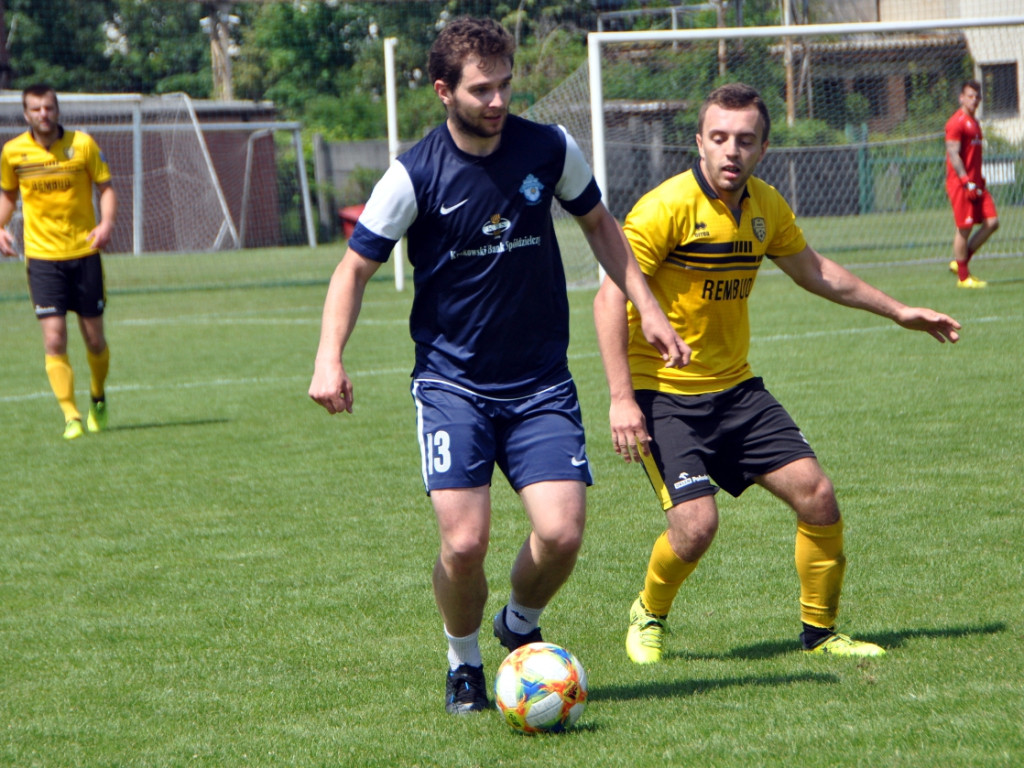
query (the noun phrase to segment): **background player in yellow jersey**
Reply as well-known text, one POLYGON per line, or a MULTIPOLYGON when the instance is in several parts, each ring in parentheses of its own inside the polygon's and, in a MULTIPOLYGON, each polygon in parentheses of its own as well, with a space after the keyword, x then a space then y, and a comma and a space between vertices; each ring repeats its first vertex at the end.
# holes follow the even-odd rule
MULTIPOLYGON (((66 312, 76 311, 87 352, 92 400, 87 419, 88 430, 96 432, 106 429, 108 416, 105 394, 105 383, 109 367, 109 353, 103 323, 105 296, 100 251, 109 243, 114 224, 117 202, 108 165, 93 138, 80 131, 65 130, 60 124, 56 92, 45 83, 26 87, 22 95, 24 116, 30 130, 6 143, 0 153, 0 228, 10 222, 20 193, 24 217, 24 247, 31 298, 43 333, 46 373, 65 417, 64 439, 75 439, 83 434, 81 415, 75 401, 73 372, 68 358, 66 312), (93 185, 98 192, 101 220, 97 225, 93 203, 93 185)), ((17 255, 12 234, 0 229, 0 252, 9 256, 17 255)))
POLYGON ((843 525, 833 487, 794 421, 751 372, 747 359, 750 336, 746 304, 765 255, 802 288, 837 303, 888 317, 905 328, 925 331, 940 341, 957 342, 960 325, 952 318, 929 309, 907 307, 809 248, 788 204, 775 189, 751 175, 768 147, 770 116, 756 90, 736 82, 713 91, 701 109, 696 139, 700 160, 692 170, 668 180, 640 199, 627 218, 624 230, 657 299, 690 349, 689 365, 669 370, 636 330, 636 316, 619 289, 606 279, 595 297, 595 323, 611 394, 610 422, 615 450, 627 461, 642 461, 667 515, 668 528, 655 542, 641 593, 631 607, 626 649, 634 663, 653 663, 662 658, 666 619, 678 590, 712 542, 718 527, 717 485, 736 496, 755 482, 785 502, 797 513, 796 562, 800 585, 801 641, 805 651, 850 656, 879 656, 885 651, 875 644, 854 640, 835 631, 844 570, 843 525))

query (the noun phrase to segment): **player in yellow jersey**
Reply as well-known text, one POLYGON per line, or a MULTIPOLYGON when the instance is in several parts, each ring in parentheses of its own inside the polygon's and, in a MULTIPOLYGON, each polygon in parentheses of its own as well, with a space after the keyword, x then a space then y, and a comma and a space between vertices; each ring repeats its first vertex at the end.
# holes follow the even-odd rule
POLYGON ((760 266, 766 256, 801 287, 834 302, 888 317, 905 328, 924 331, 941 341, 957 342, 960 323, 931 309, 907 307, 809 248, 790 208, 778 191, 751 175, 767 149, 770 117, 756 90, 736 82, 713 91, 701 109, 696 140, 700 158, 692 170, 668 180, 640 199, 627 218, 624 230, 657 299, 689 348, 690 361, 684 368, 668 369, 636 330, 637 317, 619 289, 606 279, 595 297, 595 323, 611 394, 610 419, 614 448, 626 461, 642 461, 667 516, 668 528, 655 542, 641 593, 631 607, 626 649, 634 663, 657 663, 663 655, 666 619, 678 590, 713 541, 719 522, 714 496, 720 486, 736 497, 755 482, 788 504, 797 516, 795 563, 800 582, 801 643, 805 651, 857 657, 883 655, 883 648, 835 632, 844 569, 843 525, 833 487, 792 418, 754 376, 746 359, 749 345, 748 300, 760 266))
MULTIPOLYGON (((116 214, 117 202, 107 162, 92 137, 80 131, 66 130, 59 122, 58 100, 54 88, 41 83, 25 89, 22 96, 24 116, 30 130, 7 142, 0 153, 0 227, 6 227, 12 218, 20 193, 24 218, 24 249, 31 297, 43 334, 46 373, 65 418, 64 439, 76 439, 83 434, 82 419, 74 398, 74 378, 67 352, 67 311, 77 312, 91 374, 90 383, 91 403, 86 424, 90 432, 106 429, 108 417, 104 386, 109 368, 109 352, 103 326, 105 295, 100 250, 109 243, 116 214), (93 186, 98 192, 101 220, 97 225, 93 203, 93 186)), ((0 228, 0 252, 11 257, 17 255, 13 236, 0 228)))

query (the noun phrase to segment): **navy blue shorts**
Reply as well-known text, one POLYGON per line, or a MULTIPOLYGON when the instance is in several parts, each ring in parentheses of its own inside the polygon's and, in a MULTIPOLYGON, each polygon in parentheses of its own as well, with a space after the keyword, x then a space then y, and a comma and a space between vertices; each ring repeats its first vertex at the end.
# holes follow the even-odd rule
POLYGON ((443 380, 420 378, 413 380, 411 391, 416 407, 423 482, 428 494, 433 490, 490 486, 496 463, 516 491, 537 482, 559 480, 572 480, 592 484, 581 413, 575 385, 571 379, 532 395, 518 398, 502 399, 484 396, 443 380))
POLYGON ((70 311, 86 318, 98 317, 103 314, 106 302, 102 263, 99 252, 79 258, 64 260, 27 259, 27 272, 30 295, 37 318, 64 316, 70 311))
POLYGON ((766 389, 761 378, 751 378, 725 391, 699 395, 678 395, 640 389, 635 393, 651 437, 651 455, 642 458, 648 476, 666 511, 681 502, 718 492, 714 483, 737 497, 760 476, 780 468, 798 459, 815 456, 806 439, 785 409, 766 389))

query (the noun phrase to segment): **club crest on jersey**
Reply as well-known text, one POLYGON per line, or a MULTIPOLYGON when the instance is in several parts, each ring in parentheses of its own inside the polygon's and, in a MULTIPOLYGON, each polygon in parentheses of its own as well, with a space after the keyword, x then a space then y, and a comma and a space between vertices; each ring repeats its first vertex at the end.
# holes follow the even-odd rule
POLYGON ((764 242, 767 232, 765 219, 761 217, 754 217, 751 223, 753 232, 759 242, 764 242))
POLYGON ((523 180, 519 190, 526 199, 529 205, 534 205, 540 202, 544 185, 534 175, 530 174, 523 180))
POLYGON ((493 214, 487 223, 483 226, 482 231, 484 234, 494 237, 500 237, 500 235, 509 229, 511 225, 510 221, 499 214, 493 214))

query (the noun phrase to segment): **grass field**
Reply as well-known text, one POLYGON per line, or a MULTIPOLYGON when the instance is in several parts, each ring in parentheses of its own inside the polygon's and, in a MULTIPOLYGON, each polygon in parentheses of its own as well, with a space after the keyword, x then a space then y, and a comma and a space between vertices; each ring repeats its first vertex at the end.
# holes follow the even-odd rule
MULTIPOLYGON (((0 766, 539 766, 1020 766, 1024 760, 1024 511, 1021 329, 1024 258, 980 259, 975 271, 991 282, 988 291, 958 291, 941 258, 882 264, 857 252, 839 254, 865 277, 905 301, 945 310, 964 322, 963 341, 953 347, 809 296, 767 267, 752 298, 754 367, 799 422, 835 482, 846 519, 848 566, 841 629, 888 647, 886 658, 859 662, 805 657, 797 651, 798 616, 791 513, 758 488, 735 500, 722 495, 719 538, 676 602, 667 661, 653 668, 632 666, 623 652, 624 621, 663 519, 641 470, 617 461, 607 439, 607 399, 590 316, 591 291, 573 291, 571 364, 581 393, 595 475, 585 546, 575 574, 542 618, 546 638, 573 649, 589 670, 592 701, 577 730, 559 737, 517 737, 494 712, 457 720, 442 713, 444 642, 428 582, 437 542, 433 517, 421 487, 408 380, 413 354, 406 327, 411 292, 396 293, 388 275, 373 281, 345 362, 356 384, 355 415, 330 417, 306 397, 324 293, 338 248, 108 260, 111 430, 65 445, 60 414, 45 381, 39 333, 24 292, 23 265, 0 263, 0 425, 0 766)), ((489 563, 491 614, 507 599, 507 566, 527 529, 517 500, 499 476, 489 563)), ((71 349, 82 406, 88 397, 82 340, 74 333, 71 349)), ((484 638, 489 675, 504 656, 492 637, 484 638)))

